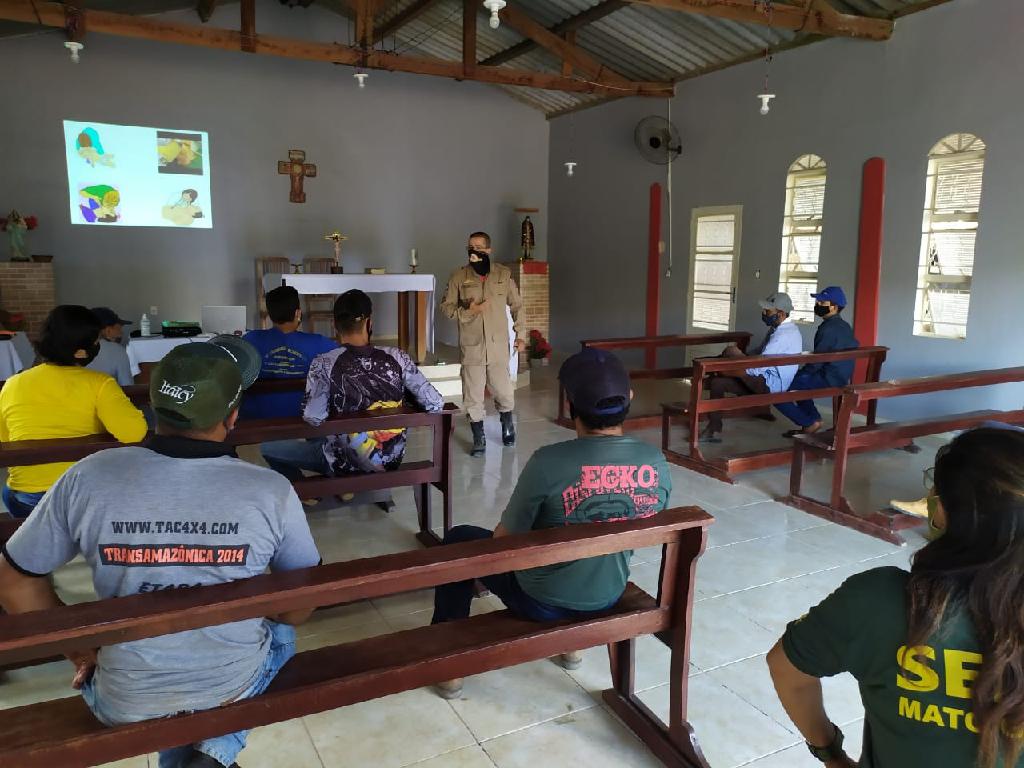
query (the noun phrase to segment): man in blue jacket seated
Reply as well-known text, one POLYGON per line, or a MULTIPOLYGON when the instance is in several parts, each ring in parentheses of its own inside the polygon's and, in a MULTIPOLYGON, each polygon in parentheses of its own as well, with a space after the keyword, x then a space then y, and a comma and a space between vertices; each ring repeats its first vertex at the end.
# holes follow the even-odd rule
MULTIPOLYGON (((859 344, 851 327, 840 315, 847 303, 844 291, 839 286, 831 286, 812 296, 816 301, 814 313, 823 320, 815 335, 813 353, 821 353, 842 351, 859 348, 859 344)), ((807 390, 844 386, 850 382, 854 367, 854 360, 812 364, 801 366, 789 388, 790 391, 807 390)), ((784 433, 787 438, 800 433, 810 434, 819 431, 822 425, 821 416, 812 399, 796 402, 776 404, 777 409, 801 428, 784 433)))
MULTIPOLYGON (((302 320, 299 294, 293 286, 281 286, 268 292, 265 299, 268 314, 274 328, 250 331, 243 338, 257 348, 262 360, 259 379, 305 379, 314 358, 339 347, 335 340, 321 335, 298 331, 302 320)), ((297 417, 301 415, 303 389, 297 389, 291 392, 265 393, 247 396, 241 407, 241 418, 248 419, 283 417, 297 417)))

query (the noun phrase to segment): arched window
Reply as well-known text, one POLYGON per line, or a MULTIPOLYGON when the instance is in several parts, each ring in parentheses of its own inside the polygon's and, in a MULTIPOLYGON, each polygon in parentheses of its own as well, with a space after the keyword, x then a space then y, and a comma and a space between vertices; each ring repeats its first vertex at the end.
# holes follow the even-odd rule
POLYGON ((786 196, 782 238, 782 252, 779 285, 779 290, 789 294, 794 304, 792 319, 801 322, 814 322, 812 293, 817 292, 820 245, 823 223, 823 211, 826 183, 826 162, 815 154, 806 154, 799 157, 789 168, 786 185, 786 196))
POLYGON ((914 326, 915 335, 960 339, 966 338, 968 316, 975 251, 975 241, 978 228, 986 145, 981 139, 969 133, 957 133, 945 137, 934 146, 929 155, 914 326))

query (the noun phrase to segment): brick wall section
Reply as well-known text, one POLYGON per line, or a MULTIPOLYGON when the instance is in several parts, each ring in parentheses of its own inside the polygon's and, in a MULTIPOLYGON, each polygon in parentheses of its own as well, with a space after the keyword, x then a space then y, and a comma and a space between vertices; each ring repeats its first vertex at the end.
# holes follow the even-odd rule
POLYGON ((0 307, 11 313, 22 313, 26 320, 25 330, 30 339, 35 340, 41 331, 45 318, 56 304, 53 263, 0 262, 0 307))
MULTIPOLYGON (((512 274, 518 286, 523 299, 523 308, 520 315, 520 324, 525 334, 534 329, 538 330, 550 341, 549 271, 548 262, 528 261, 505 264, 512 270, 512 274)), ((528 364, 528 358, 525 352, 520 357, 520 368, 525 369, 528 364)))

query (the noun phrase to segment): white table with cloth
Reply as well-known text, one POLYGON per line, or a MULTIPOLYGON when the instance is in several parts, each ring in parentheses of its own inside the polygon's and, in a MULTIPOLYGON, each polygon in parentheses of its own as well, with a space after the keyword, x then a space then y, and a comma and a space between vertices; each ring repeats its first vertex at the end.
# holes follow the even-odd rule
POLYGON ((174 348, 183 344, 208 341, 214 334, 201 334, 196 336, 176 338, 167 338, 160 336, 134 337, 130 339, 127 348, 127 352, 133 376, 138 376, 144 364, 150 367, 161 360, 174 348))
POLYGON ((356 289, 369 293, 398 293, 398 346, 409 352, 417 363, 423 363, 427 352, 434 351, 434 312, 436 279, 434 275, 424 274, 275 274, 263 276, 263 289, 268 292, 283 285, 293 286, 300 295, 339 295, 349 290, 356 289), (410 294, 416 297, 410 302, 410 294))
POLYGON ((5 335, 6 336, 0 337, 0 381, 6 380, 22 370, 25 366, 16 346, 14 339, 5 335))

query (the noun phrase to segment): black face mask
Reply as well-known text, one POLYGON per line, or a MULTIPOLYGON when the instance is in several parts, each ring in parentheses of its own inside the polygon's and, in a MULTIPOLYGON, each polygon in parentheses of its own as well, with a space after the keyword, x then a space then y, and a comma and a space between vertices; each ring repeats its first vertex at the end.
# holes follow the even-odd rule
POLYGON ((814 310, 814 314, 819 317, 824 317, 828 315, 831 311, 831 307, 823 305, 815 305, 814 310))
POLYGON ((780 323, 780 317, 776 314, 770 314, 766 313, 762 315, 762 322, 770 328, 776 328, 780 323))
POLYGON ((490 271, 490 264, 489 255, 479 251, 474 251, 475 255, 479 257, 480 261, 471 261, 470 265, 478 275, 482 276, 487 275, 490 271))
POLYGON ((98 355, 100 351, 100 344, 97 342, 86 350, 87 354, 86 358, 76 358, 76 362, 83 367, 88 366, 98 355))

